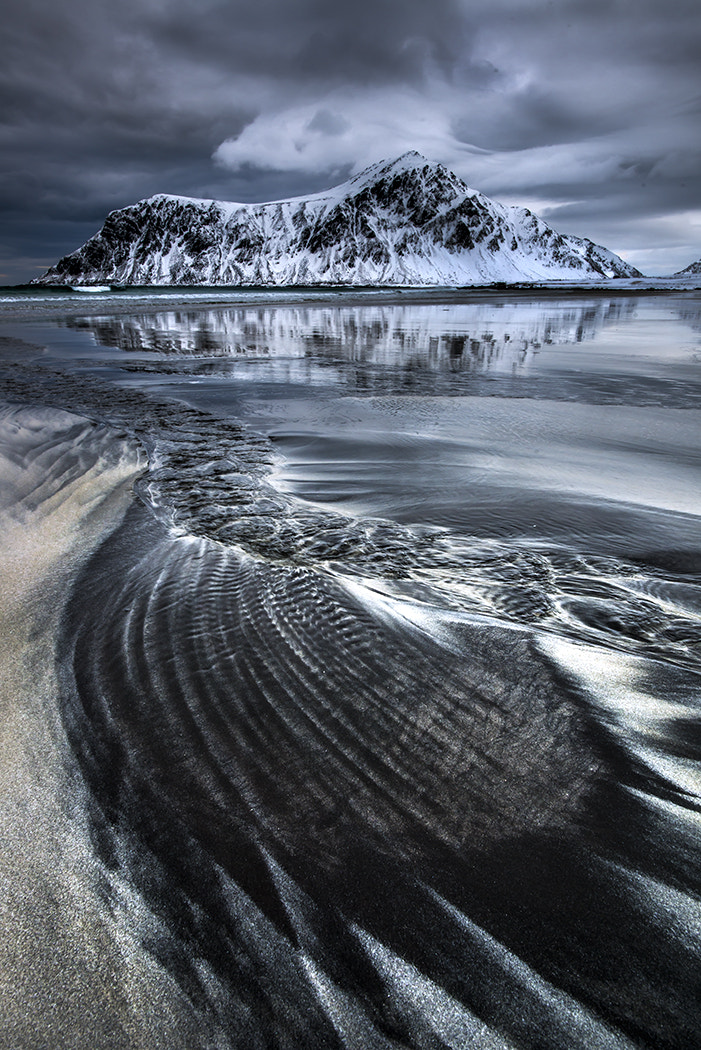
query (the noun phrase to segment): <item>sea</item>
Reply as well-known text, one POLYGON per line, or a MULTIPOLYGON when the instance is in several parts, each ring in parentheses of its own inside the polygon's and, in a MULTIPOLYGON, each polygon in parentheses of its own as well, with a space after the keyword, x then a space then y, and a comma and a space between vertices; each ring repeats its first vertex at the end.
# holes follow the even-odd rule
POLYGON ((8 772, 0 782, 0 870, 16 888, 4 917, 1 957, 14 998, 4 1046, 41 1045, 62 1015, 66 1046, 229 1048, 693 1048, 701 1039, 701 291, 546 287, 537 289, 0 289, 0 522, 6 534, 6 613, 0 621, 8 772))

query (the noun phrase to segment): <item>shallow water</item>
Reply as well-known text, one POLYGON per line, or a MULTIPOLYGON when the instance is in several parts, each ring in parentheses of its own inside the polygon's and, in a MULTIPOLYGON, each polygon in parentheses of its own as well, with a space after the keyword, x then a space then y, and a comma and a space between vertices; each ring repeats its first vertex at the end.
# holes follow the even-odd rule
POLYGON ((124 522, 92 556, 66 600, 57 652, 67 755, 85 784, 94 847, 108 897, 154 964, 175 981, 200 1026, 202 1047, 699 1046, 701 555, 701 302, 697 296, 504 297, 463 302, 270 305, 90 316, 5 324, 4 335, 43 347, 4 350, 5 396, 68 408, 139 438, 151 462, 124 522))

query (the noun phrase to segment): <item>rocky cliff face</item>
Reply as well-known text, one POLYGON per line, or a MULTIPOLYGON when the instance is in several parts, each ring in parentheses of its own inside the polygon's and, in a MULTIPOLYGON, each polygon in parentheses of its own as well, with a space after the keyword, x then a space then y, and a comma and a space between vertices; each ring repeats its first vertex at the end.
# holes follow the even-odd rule
POLYGON ((491 282, 641 276, 638 271, 611 252, 584 239, 558 234, 527 209, 506 207, 473 190, 441 164, 430 163, 414 152, 389 163, 375 164, 342 185, 312 197, 258 204, 241 204, 159 195, 109 214, 101 231, 81 248, 62 259, 39 279, 39 283, 62 284, 116 283, 142 285, 283 285, 308 284, 407 285, 482 284, 491 282))

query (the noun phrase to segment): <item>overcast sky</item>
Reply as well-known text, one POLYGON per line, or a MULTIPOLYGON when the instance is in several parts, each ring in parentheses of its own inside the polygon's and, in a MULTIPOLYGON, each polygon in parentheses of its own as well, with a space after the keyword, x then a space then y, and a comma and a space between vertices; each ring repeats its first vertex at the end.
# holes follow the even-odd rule
POLYGON ((0 284, 27 281, 96 232, 107 212, 158 192, 244 201, 259 201, 313 192, 334 184, 371 162, 414 149, 451 167, 473 187, 506 203, 525 204, 560 231, 589 237, 621 254, 648 274, 671 273, 701 256, 701 2, 694 0, 160 0, 5 0, 0 58, 0 206, 2 213, 0 284))

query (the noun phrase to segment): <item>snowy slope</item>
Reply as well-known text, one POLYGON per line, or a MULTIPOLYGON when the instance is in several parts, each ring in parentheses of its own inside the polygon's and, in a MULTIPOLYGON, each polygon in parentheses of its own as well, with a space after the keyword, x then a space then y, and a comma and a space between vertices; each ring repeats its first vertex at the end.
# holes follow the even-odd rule
POLYGON ((109 214, 101 231, 46 272, 37 282, 54 284, 113 283, 144 285, 282 285, 307 284, 404 285, 445 285, 556 279, 640 276, 639 272, 608 250, 584 239, 558 234, 527 209, 506 207, 475 191, 446 168, 411 152, 392 162, 373 165, 340 186, 315 196, 257 204, 241 204, 159 195, 109 214))
POLYGON ((701 259, 692 263, 688 266, 673 275, 674 278, 679 278, 683 277, 701 275, 701 259))

